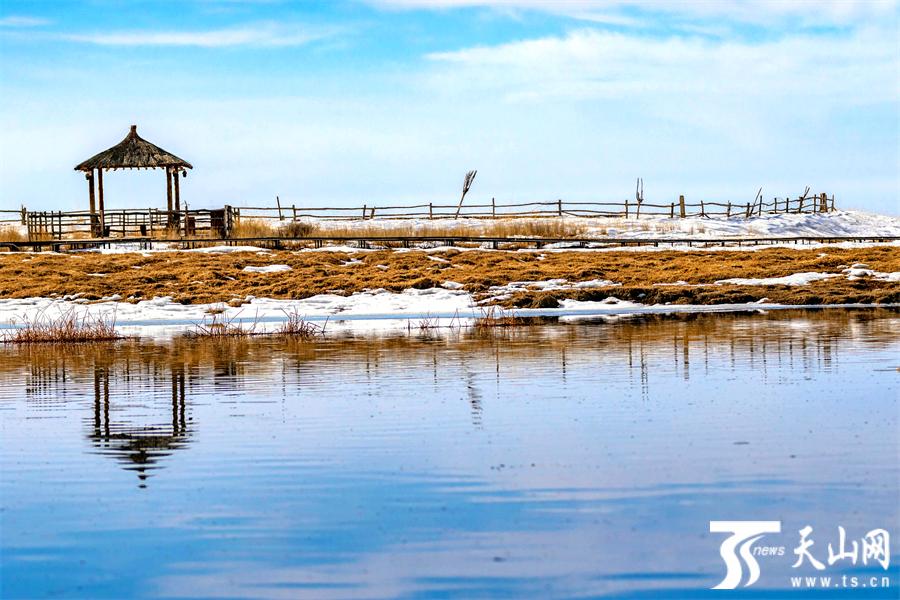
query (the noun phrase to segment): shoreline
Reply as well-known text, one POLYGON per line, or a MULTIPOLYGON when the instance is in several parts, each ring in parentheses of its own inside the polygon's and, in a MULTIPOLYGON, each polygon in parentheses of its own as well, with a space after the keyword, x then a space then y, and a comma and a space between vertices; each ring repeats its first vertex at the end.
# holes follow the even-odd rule
MULTIPOLYGON (((651 316, 671 317, 697 315, 783 312, 781 311, 884 310, 900 314, 900 303, 880 304, 791 305, 768 303, 725 304, 713 305, 644 305, 617 301, 611 298, 606 301, 576 304, 570 307, 535 309, 511 309, 507 315, 526 321, 515 325, 498 327, 499 331, 529 326, 535 320, 547 318, 569 323, 651 316)), ((303 315, 303 321, 325 326, 329 335, 333 332, 371 333, 412 332, 420 333, 447 332, 473 329, 476 321, 487 313, 474 307, 468 311, 440 312, 353 313, 343 314, 315 314, 303 315)), ((126 320, 116 319, 117 309, 105 303, 91 306, 101 308, 104 312, 86 311, 93 317, 114 318, 113 326, 123 339, 148 338, 167 338, 195 332, 201 326, 208 326, 212 315, 206 314, 202 319, 180 318, 165 319, 153 318, 126 320)), ((231 324, 249 328, 246 336, 278 335, 277 328, 286 322, 289 317, 271 314, 248 316, 234 314, 225 318, 231 324)), ((23 325, 7 322, 0 316, 0 346, 6 345, 2 339, 3 333, 13 331, 23 325)), ((85 305, 73 305, 69 307, 58 307, 60 316, 85 305)), ((4 310, 0 300, 0 315, 4 310)))

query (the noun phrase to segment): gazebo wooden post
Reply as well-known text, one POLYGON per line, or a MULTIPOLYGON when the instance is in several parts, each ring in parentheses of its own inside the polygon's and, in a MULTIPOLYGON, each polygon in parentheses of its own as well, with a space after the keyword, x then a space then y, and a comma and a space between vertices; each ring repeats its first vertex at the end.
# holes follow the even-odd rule
POLYGON ((184 234, 187 235, 187 230, 188 225, 186 213, 184 216, 184 223, 181 223, 181 211, 180 194, 179 179, 180 175, 179 168, 175 167, 172 171, 172 175, 174 191, 174 203, 175 213, 177 216, 179 227, 184 227, 184 234))
POLYGON ((174 221, 173 216, 173 201, 172 178, 172 172, 170 167, 166 167, 167 202, 167 226, 171 227, 174 221))
POLYGON ((99 223, 100 234, 102 237, 105 232, 105 209, 103 185, 102 167, 97 169, 98 196, 99 212, 100 212, 99 223))
POLYGON ((97 185, 99 208, 101 213, 105 211, 104 199, 103 178, 102 169, 97 168, 97 185))
POLYGON ((85 176, 88 182, 89 188, 89 209, 92 219, 96 212, 95 200, 95 196, 93 176, 93 171, 85 172, 85 176))
POLYGON ((180 187, 179 183, 180 173, 179 169, 176 168, 173 172, 174 194, 175 211, 179 213, 181 209, 180 198, 180 187))

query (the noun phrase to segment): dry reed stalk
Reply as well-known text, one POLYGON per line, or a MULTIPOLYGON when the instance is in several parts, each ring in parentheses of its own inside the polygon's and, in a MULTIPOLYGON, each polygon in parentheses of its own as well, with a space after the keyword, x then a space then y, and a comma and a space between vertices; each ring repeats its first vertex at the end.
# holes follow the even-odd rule
POLYGON ((486 309, 482 309, 481 315, 475 319, 472 328, 477 333, 497 328, 514 327, 522 326, 527 324, 527 320, 521 317, 516 316, 510 311, 505 310, 501 307, 497 306, 491 306, 486 309))
POLYGON ((282 310, 286 316, 286 320, 275 333, 275 335, 305 339, 310 339, 318 337, 324 337, 327 324, 327 320, 320 326, 307 320, 294 309, 293 311, 282 310))
POLYGON ((3 336, 2 342, 18 344, 53 343, 83 343, 115 340, 123 338, 115 331, 115 316, 109 317, 102 316, 92 317, 86 312, 79 316, 73 308, 55 318, 50 317, 43 311, 33 318, 25 317, 22 326, 3 336))
POLYGON ((205 338, 210 337, 216 338, 235 337, 244 337, 256 335, 255 331, 257 324, 256 320, 248 327, 237 321, 237 314, 229 319, 224 313, 212 313, 210 322, 197 323, 192 331, 187 334, 190 337, 201 337, 205 338))
POLYGON ((418 322, 417 327, 420 332, 424 332, 430 330, 439 328, 438 318, 434 317, 429 314, 426 314, 425 317, 418 322))

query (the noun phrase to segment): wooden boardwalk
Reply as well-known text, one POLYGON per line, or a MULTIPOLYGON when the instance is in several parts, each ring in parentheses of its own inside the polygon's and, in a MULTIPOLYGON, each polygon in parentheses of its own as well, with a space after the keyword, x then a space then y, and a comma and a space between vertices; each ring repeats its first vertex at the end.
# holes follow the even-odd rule
POLYGON ((364 249, 376 247, 398 247, 407 248, 443 246, 478 246, 496 249, 541 248, 551 245, 563 248, 660 247, 686 246, 700 248, 715 246, 739 247, 783 244, 806 245, 817 243, 880 243, 900 241, 900 236, 858 236, 729 237, 711 238, 667 237, 663 238, 555 238, 470 236, 338 236, 282 237, 206 238, 197 237, 173 239, 144 237, 50 240, 19 242, 0 242, 0 247, 12 251, 32 250, 37 251, 48 250, 56 252, 109 248, 113 245, 136 245, 140 249, 152 249, 154 244, 176 245, 183 249, 199 248, 219 245, 228 246, 252 246, 276 249, 305 247, 322 248, 330 244, 346 245, 364 249))

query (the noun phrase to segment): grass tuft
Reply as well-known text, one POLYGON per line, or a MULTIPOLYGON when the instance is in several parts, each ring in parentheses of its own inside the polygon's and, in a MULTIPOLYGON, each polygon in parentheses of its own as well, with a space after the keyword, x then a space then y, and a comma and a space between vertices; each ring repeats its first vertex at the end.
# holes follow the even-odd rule
POLYGON ((209 322, 205 321, 201 323, 196 324, 193 330, 187 334, 189 337, 200 338, 208 338, 245 337, 255 335, 256 321, 248 327, 237 321, 237 314, 233 317, 229 318, 223 313, 212 313, 209 322))
POLYGON ((48 316, 43 311, 32 319, 27 318, 23 319, 23 325, 2 338, 3 343, 24 344, 51 343, 55 344, 68 343, 85 343, 115 340, 123 338, 115 331, 115 317, 92 317, 86 311, 83 315, 79 315, 72 309, 54 318, 48 316))
POLYGON ((508 311, 498 306, 491 306, 482 310, 482 314, 474 320, 473 329, 475 333, 483 332, 497 328, 514 327, 519 327, 527 324, 527 319, 516 316, 512 311, 508 311))
POLYGON ((310 339, 318 337, 324 337, 327 324, 327 318, 324 324, 320 326, 307 320, 294 309, 293 311, 284 310, 287 319, 275 333, 275 335, 305 339, 310 339))

